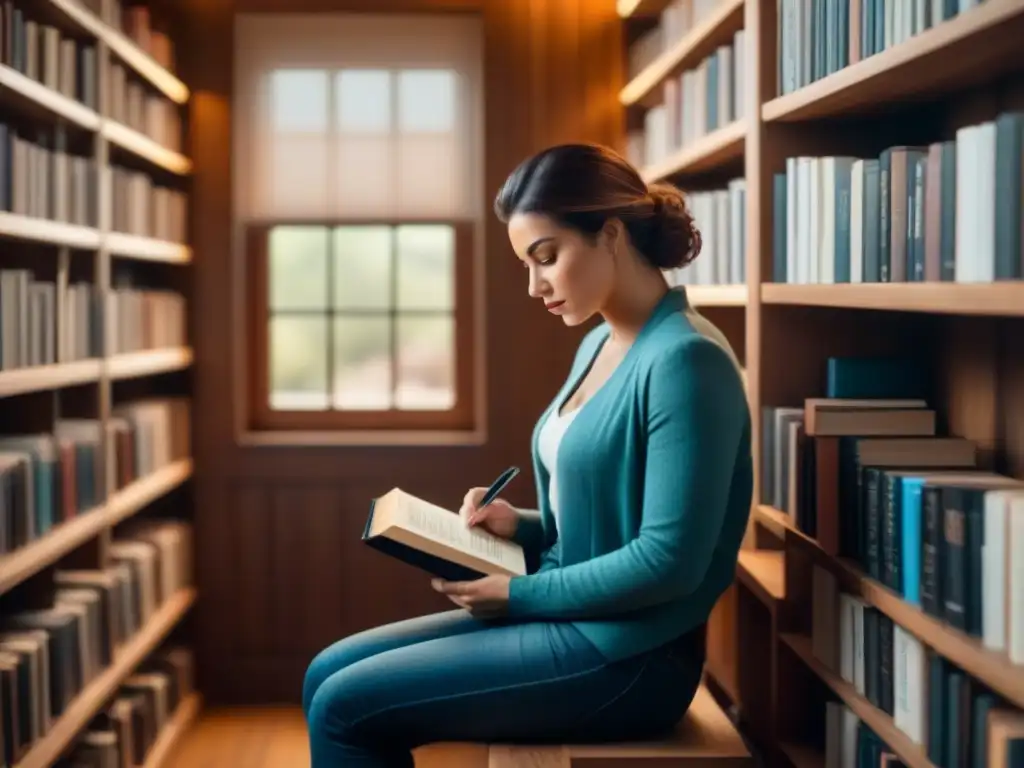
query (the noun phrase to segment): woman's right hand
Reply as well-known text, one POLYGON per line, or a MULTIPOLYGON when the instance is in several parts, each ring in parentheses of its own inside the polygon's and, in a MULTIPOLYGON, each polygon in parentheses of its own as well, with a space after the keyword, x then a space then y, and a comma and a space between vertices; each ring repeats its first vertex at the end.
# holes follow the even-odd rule
POLYGON ((460 516, 467 520, 469 526, 479 526, 502 539, 511 539, 517 531, 519 520, 519 513, 512 505, 500 498, 495 499, 482 509, 477 508, 487 490, 485 487, 474 487, 467 492, 459 511, 460 516))

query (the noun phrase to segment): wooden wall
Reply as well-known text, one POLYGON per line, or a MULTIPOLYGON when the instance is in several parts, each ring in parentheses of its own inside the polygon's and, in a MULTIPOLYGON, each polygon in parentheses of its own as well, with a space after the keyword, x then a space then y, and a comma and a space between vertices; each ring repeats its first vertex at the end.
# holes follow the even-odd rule
MULTIPOLYGON (((485 230, 486 397, 488 441, 477 447, 298 447, 240 444, 235 433, 232 411, 244 389, 239 271, 231 240, 231 151, 232 17, 239 11, 418 10, 482 12, 485 29, 485 188, 491 197, 517 161, 548 143, 591 139, 619 146, 622 129, 616 95, 621 84, 619 24, 610 0, 192 0, 187 11, 187 46, 181 47, 182 71, 193 92, 189 149, 195 163, 192 217, 195 269, 197 574, 201 593, 195 624, 202 687, 213 702, 299 701, 304 668, 317 649, 347 634, 369 626, 452 606, 431 591, 426 576, 364 548, 359 539, 371 497, 397 485, 443 504, 456 506, 469 485, 485 484, 510 462, 529 469, 529 438, 535 419, 564 378, 581 331, 567 330, 527 298, 525 278, 512 253, 503 227, 491 217, 485 230)), ((533 506, 533 474, 525 471, 508 495, 514 502, 533 506)))

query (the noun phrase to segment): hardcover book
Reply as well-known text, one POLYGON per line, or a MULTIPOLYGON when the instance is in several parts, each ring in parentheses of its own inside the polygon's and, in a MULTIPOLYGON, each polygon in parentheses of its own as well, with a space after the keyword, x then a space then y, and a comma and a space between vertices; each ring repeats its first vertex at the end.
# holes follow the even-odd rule
POLYGON ((371 502, 371 507, 362 538, 369 546, 438 577, 450 580, 470 580, 493 574, 524 575, 526 570, 524 553, 519 545, 496 536, 481 528, 470 527, 460 515, 395 488, 371 502))

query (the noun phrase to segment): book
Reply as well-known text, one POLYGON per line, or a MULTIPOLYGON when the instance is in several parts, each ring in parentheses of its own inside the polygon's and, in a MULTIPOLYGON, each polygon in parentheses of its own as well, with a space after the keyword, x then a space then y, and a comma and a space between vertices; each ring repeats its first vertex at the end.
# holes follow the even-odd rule
POLYGON ((526 573, 525 557, 521 545, 496 536, 481 528, 469 526, 463 516, 395 488, 371 502, 370 510, 362 538, 365 543, 377 550, 434 575, 449 580, 470 580, 497 574, 522 575, 526 573))

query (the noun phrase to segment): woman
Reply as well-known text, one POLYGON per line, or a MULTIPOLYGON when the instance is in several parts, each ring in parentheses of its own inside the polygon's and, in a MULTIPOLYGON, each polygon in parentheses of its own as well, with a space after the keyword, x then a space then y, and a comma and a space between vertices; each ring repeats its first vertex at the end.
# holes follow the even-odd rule
POLYGON ((680 193, 670 186, 647 186, 633 167, 609 149, 588 145, 554 146, 525 161, 510 175, 496 198, 495 209, 528 276, 529 294, 571 326, 603 318, 583 339, 565 384, 536 424, 531 447, 540 511, 532 514, 499 500, 477 510, 483 488, 470 489, 460 511, 469 522, 521 543, 532 560, 531 573, 520 577, 492 576, 467 582, 432 582, 459 608, 366 631, 337 642, 315 658, 306 675, 302 702, 309 725, 313 768, 412 766, 411 748, 434 741, 521 742, 576 742, 649 738, 669 730, 682 718, 698 685, 704 660, 704 626, 712 607, 731 581, 753 493, 749 413, 738 363, 722 334, 688 305, 684 290, 669 288, 662 271, 686 265, 698 255, 702 241, 680 193))

